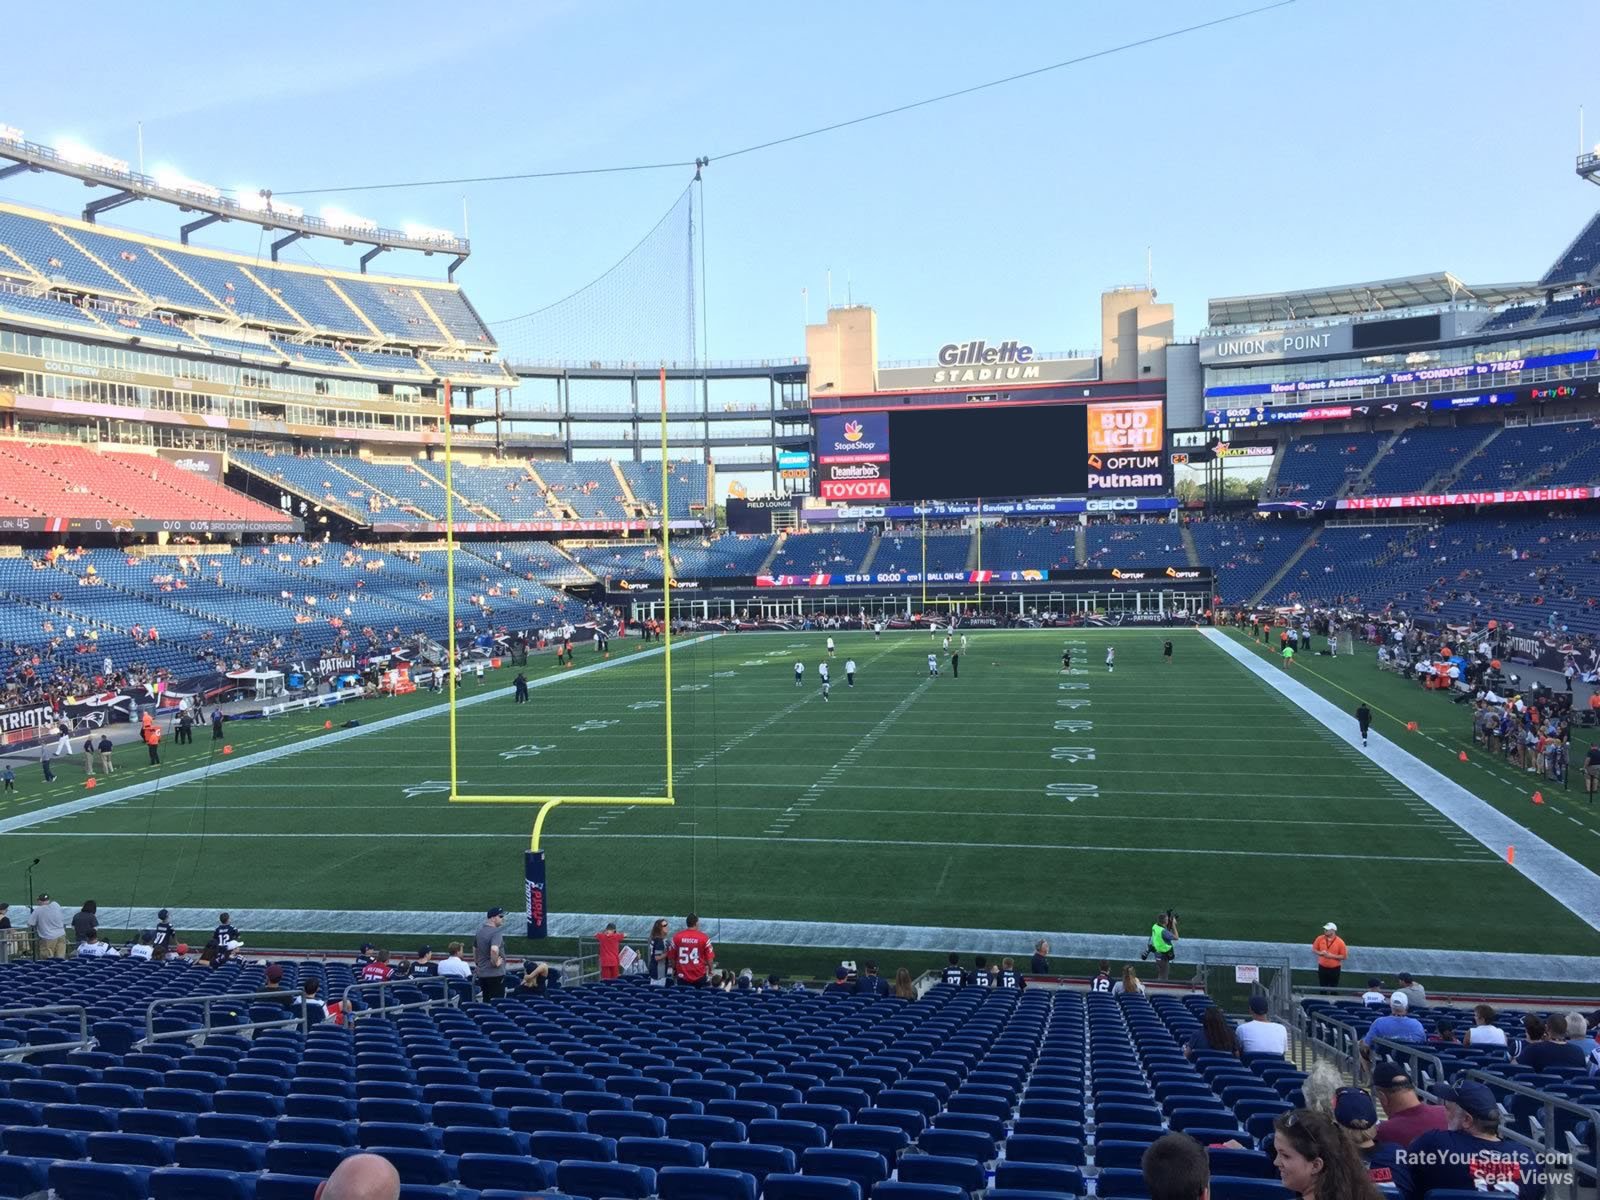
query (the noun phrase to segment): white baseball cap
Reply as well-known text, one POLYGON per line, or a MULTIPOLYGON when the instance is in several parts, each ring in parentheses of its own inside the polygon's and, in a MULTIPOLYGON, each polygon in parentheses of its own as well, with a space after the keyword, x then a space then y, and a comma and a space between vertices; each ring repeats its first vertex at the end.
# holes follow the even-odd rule
POLYGON ((1323 928, 1325 932, 1336 933, 1337 931, 1337 924, 1330 922, 1325 924, 1323 928))
POLYGON ((1391 1007, 1404 1008, 1409 1008, 1409 998, 1405 992, 1397 990, 1390 995, 1390 1003, 1391 1007))

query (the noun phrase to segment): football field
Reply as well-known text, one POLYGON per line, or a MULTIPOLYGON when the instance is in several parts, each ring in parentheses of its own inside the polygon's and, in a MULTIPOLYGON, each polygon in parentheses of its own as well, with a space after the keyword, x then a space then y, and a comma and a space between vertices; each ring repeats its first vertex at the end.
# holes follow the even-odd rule
MULTIPOLYGON (((1378 765, 1197 631, 1084 629, 1043 631, 973 630, 958 673, 924 632, 836 633, 831 700, 818 688, 825 633, 730 634, 680 639, 672 658, 674 808, 558 808, 545 826, 551 911, 898 925, 1142 935, 1159 909, 1179 909, 1186 936, 1305 943, 1331 918, 1353 945, 1600 955, 1600 934, 1378 765), (845 660, 857 661, 856 686, 846 686, 845 660), (928 653, 939 653, 940 676, 928 676, 928 653)), ((448 803, 447 721, 435 696, 362 703, 326 713, 229 726, 230 756, 207 742, 169 748, 160 779, 124 748, 127 769, 87 793, 69 765, 56 792, 25 794, 1 811, 0 871, 17 881, 29 859, 64 903, 94 896, 102 908, 293 909, 340 915, 331 932, 382 931, 384 913, 522 907, 522 869, 534 808, 448 803)), ((460 786, 472 794, 663 795, 666 785, 664 657, 632 642, 615 644, 609 661, 583 650, 573 671, 536 659, 530 703, 513 704, 509 668, 461 685, 460 786)), ((1300 677, 1348 713, 1377 673, 1368 661, 1318 660, 1300 677)), ((1495 774, 1463 767, 1452 776, 1519 821, 1548 816, 1495 774)), ((1592 869, 1600 839, 1594 813, 1570 804, 1556 843, 1592 869)), ((1369 698, 1383 712, 1379 731, 1401 740, 1388 715, 1411 697, 1389 676, 1369 698)), ((1400 743, 1444 772, 1459 752, 1440 738, 1400 743)), ((1428 708, 1435 726, 1456 715, 1428 708)))

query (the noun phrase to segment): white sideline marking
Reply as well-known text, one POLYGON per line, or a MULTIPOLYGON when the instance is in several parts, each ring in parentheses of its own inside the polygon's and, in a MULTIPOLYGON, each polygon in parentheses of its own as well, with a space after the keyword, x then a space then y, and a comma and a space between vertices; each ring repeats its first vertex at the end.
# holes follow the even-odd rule
MULTIPOLYGON (((319 749, 371 734, 444 714, 449 712, 448 702, 388 717, 347 730, 339 730, 306 740, 230 758, 89 797, 44 807, 0 821, 0 834, 23 831, 59 818, 89 811, 251 767, 280 760, 302 752, 319 749)), ((529 682, 530 689, 550 686, 558 682, 653 657, 665 652, 664 645, 529 682)), ((513 695, 513 689, 509 686, 457 699, 458 710, 513 695)), ((709 634, 680 643, 687 646, 723 635, 709 634)))
MULTIPOLYGON (((1375 731, 1370 736, 1369 758, 1417 796, 1502 860, 1507 847, 1516 847, 1516 864, 1510 866, 1591 927, 1600 930, 1600 876, 1528 829, 1375 731)), ((1268 666, 1220 631, 1202 630, 1202 635, 1256 677, 1324 725, 1332 735, 1353 746, 1358 740, 1354 719, 1282 669, 1268 666)))
MULTIPOLYGON (((726 918, 702 916, 701 927, 716 941, 731 944, 940 952, 1025 954, 1041 936, 1049 940, 1056 958, 1131 960, 1145 947, 1143 937, 1066 932, 726 918)), ((1362 947, 1360 972, 1387 975, 1406 970, 1421 975, 1504 980, 1558 980, 1571 983, 1600 983, 1600 958, 1417 948, 1362 947)), ((482 924, 482 912, 243 909, 233 907, 230 914, 248 939, 252 932, 342 934, 361 937, 378 933, 409 936, 464 936, 482 924)), ((1287 958, 1294 968, 1309 971, 1316 965, 1309 944, 1186 938, 1180 944, 1178 971, 1202 957, 1210 961, 1245 963, 1287 958)), ((550 914, 550 936, 566 939, 591 935, 611 920, 626 932, 642 937, 656 916, 554 912, 550 914)), ((215 923, 217 907, 172 909, 172 921, 178 929, 207 929, 215 923)), ((133 928, 153 920, 153 909, 125 910, 114 918, 101 909, 105 926, 133 928)), ((508 908, 519 907, 512 896, 508 908)))

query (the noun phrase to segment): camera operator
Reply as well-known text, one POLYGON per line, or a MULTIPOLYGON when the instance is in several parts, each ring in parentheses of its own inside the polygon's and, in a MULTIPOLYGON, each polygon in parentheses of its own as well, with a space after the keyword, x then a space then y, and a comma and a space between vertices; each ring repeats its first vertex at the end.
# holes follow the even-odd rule
POLYGON ((1167 980, 1171 963, 1175 956, 1175 950, 1179 937, 1179 916, 1171 908, 1157 913, 1151 929, 1147 949, 1140 955, 1145 961, 1154 955, 1157 963, 1157 980, 1163 982, 1167 980))

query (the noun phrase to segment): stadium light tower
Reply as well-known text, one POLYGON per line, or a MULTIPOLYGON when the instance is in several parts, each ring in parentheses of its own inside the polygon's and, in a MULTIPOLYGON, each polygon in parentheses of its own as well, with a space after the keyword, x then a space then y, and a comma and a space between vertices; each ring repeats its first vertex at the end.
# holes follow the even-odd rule
POLYGON ((1579 177, 1600 186, 1600 144, 1595 147, 1588 151, 1580 152, 1576 161, 1576 172, 1579 177))

